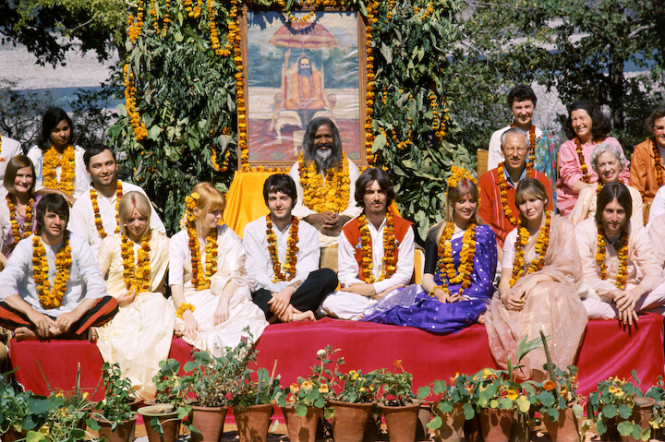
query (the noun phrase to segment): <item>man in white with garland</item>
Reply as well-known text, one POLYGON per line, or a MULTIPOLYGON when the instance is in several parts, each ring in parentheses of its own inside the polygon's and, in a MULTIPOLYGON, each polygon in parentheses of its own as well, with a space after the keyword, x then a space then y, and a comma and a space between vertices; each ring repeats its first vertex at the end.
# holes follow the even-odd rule
POLYGON ((4 181, 4 177, 8 161, 15 156, 19 155, 23 153, 19 142, 11 138, 4 136, 0 135, 0 182, 4 181))
POLYGON ((343 227, 339 242, 339 278, 342 288, 326 297, 317 313, 344 319, 358 320, 363 318, 365 310, 386 296, 391 296, 395 290, 410 283, 414 267, 414 233, 410 222, 394 214, 388 209, 395 196, 391 181, 386 172, 377 168, 367 168, 357 180, 354 194, 356 202, 363 210, 362 214, 348 223, 343 227))
POLYGON ((264 183, 263 192, 264 200, 270 211, 267 215, 251 222, 244 229, 243 244, 247 253, 246 268, 251 270, 248 274, 253 302, 263 311, 270 322, 289 322, 301 320, 315 320, 314 314, 324 296, 334 290, 338 283, 337 277, 334 271, 327 268, 319 269, 320 252, 318 235, 316 229, 292 215, 292 210, 297 200, 296 182, 288 175, 276 174, 270 176, 264 183))
POLYGON ((35 338, 44 339, 78 337, 89 331, 91 341, 96 336, 91 327, 98 327, 109 321, 118 311, 117 300, 107 294, 105 281, 90 247, 81 237, 66 231, 69 207, 64 197, 59 194, 52 193, 44 196, 38 204, 36 211, 38 233, 20 241, 9 259, 5 268, 0 275, 0 326, 14 331, 17 339, 35 338))
POLYGON ((314 226, 319 232, 319 238, 322 249, 321 267, 328 267, 336 270, 337 245, 341 228, 347 222, 361 213, 361 209, 355 206, 352 197, 355 191, 355 182, 359 175, 359 170, 343 151, 339 132, 333 121, 324 117, 313 118, 308 125, 303 140, 303 150, 298 160, 291 168, 289 174, 297 185, 297 201, 292 214, 314 226))
MULTIPOLYGON (((117 179, 117 164, 114 152, 109 148, 100 144, 95 144, 88 148, 84 155, 86 170, 92 180, 92 187, 78 198, 72 208, 69 230, 83 237, 92 247, 93 251, 96 255, 102 241, 107 235, 120 232, 118 206, 123 193, 131 191, 137 191, 145 195, 145 193, 140 187, 117 179)), ((164 225, 151 203, 150 228, 165 233, 164 225)))

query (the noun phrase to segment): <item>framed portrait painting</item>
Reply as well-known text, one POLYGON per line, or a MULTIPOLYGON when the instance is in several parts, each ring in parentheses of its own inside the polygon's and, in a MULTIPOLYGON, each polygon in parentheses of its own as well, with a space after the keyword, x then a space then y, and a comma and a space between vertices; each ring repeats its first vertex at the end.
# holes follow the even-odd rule
POLYGON ((303 139, 307 126, 313 118, 328 117, 337 125, 345 153, 359 165, 366 165, 365 138, 366 51, 364 21, 358 11, 293 12, 295 20, 289 23, 279 11, 256 11, 245 6, 240 20, 241 26, 244 86, 247 114, 247 145, 249 166, 276 167, 286 168, 295 163, 301 151, 303 139))

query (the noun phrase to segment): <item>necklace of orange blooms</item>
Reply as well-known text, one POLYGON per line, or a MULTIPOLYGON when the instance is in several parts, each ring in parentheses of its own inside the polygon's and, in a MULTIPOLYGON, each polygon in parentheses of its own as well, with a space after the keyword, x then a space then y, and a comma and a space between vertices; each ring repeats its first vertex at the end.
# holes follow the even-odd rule
MULTIPOLYGON (((471 286, 471 275, 474 261, 476 244, 476 224, 473 218, 476 216, 478 205, 476 200, 476 208, 471 219, 463 221, 466 226, 462 240, 459 265, 455 270, 451 239, 455 231, 456 226, 463 227, 455 221, 454 203, 451 199, 452 190, 458 188, 461 183, 472 183, 476 186, 477 180, 467 170, 453 166, 451 170, 452 174, 447 183, 448 192, 447 196, 450 213, 452 213, 452 219, 448 221, 438 243, 438 268, 442 284, 434 287, 428 294, 434 298, 436 290, 442 290, 447 296, 451 295, 448 286, 452 284, 460 284, 458 295, 462 296, 465 289, 471 286)), ((458 197, 465 196, 459 193, 458 197)))

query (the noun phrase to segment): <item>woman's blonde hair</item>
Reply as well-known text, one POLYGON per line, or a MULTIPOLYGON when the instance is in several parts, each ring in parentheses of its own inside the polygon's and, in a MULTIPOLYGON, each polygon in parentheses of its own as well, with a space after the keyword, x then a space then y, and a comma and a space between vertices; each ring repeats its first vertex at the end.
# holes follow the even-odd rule
POLYGON ((199 195, 198 199, 196 201, 196 206, 200 211, 207 212, 218 210, 224 211, 226 204, 225 196, 209 182, 200 182, 191 191, 190 195, 195 193, 199 195))
POLYGON ((131 191, 124 194, 123 195, 119 203, 118 210, 121 229, 122 234, 127 235, 128 233, 126 227, 127 222, 135 207, 139 212, 140 214, 147 217, 147 230, 149 230, 152 209, 149 201, 147 197, 138 191, 131 191))
POLYGON ((479 191, 477 186, 471 179, 460 179, 455 186, 450 186, 447 191, 445 212, 443 220, 431 228, 433 229, 437 229, 436 240, 438 243, 448 222, 452 222, 454 217, 454 210, 456 203, 466 195, 470 194, 472 198, 477 204, 475 213, 471 221, 476 224, 483 224, 478 215, 479 191))

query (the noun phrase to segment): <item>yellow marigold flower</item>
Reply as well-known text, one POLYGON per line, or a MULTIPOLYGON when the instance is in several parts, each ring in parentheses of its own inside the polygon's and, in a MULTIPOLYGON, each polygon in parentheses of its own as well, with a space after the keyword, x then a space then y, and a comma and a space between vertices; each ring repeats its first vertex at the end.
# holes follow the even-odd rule
POLYGON ((329 392, 329 388, 327 384, 322 384, 319 388, 319 392, 324 394, 329 392))
POLYGON ((613 394, 616 393, 617 389, 615 386, 611 385, 610 387, 609 385, 609 393, 613 394))
POLYGON ((305 380, 302 384, 302 388, 305 390, 311 390, 313 386, 312 382, 308 380, 305 380))
POLYGON ((293 383, 290 385, 290 389, 291 393, 297 393, 300 389, 299 385, 297 383, 293 383))
POLYGON ((617 389, 616 393, 615 391, 615 396, 618 397, 623 397, 625 393, 624 392, 622 389, 617 389))
POLYGON ((517 399, 518 395, 516 391, 511 389, 507 392, 506 396, 508 399, 513 400, 517 399))

